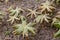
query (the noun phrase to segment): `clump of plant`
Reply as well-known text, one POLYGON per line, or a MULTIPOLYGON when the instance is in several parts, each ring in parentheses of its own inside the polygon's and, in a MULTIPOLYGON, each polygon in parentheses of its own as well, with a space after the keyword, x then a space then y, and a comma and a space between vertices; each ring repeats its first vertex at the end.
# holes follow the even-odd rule
POLYGON ((23 21, 19 24, 16 24, 12 27, 16 28, 13 32, 13 34, 16 34, 14 35, 18 34, 22 34, 24 38, 25 36, 28 37, 28 35, 30 32, 34 34, 35 34, 35 30, 37 30, 32 26, 36 23, 30 23, 32 22, 28 23, 27 22, 27 21, 24 16, 21 16, 21 21, 23 21))
POLYGON ((59 14, 53 18, 53 20, 52 24, 57 28, 58 28, 58 30, 54 35, 54 37, 59 37, 60 35, 60 15, 59 14))
MULTIPOLYGON (((6 21, 10 21, 12 25, 14 23, 13 27, 14 28, 16 29, 12 32, 12 33, 16 35, 19 34, 20 34, 24 37, 28 37, 30 33, 30 32, 34 34, 35 34, 35 30, 37 30, 32 26, 36 23, 31 22, 27 22, 27 20, 24 16, 20 15, 22 10, 23 11, 25 11, 21 8, 16 7, 15 9, 10 7, 9 10, 9 19, 6 21), (18 24, 16 23, 15 25, 14 21, 15 23, 15 20, 19 20, 21 22, 18 24)), ((41 8, 41 12, 39 12, 41 13, 37 12, 37 9, 33 10, 29 9, 26 9, 30 12, 25 16, 31 16, 31 19, 34 15, 35 19, 33 21, 37 23, 39 23, 37 22, 43 23, 43 21, 46 21, 48 24, 50 19, 51 19, 50 14, 48 14, 52 12, 52 9, 56 9, 55 8, 52 4, 51 2, 47 1, 44 3, 43 2, 39 8, 40 10, 41 8), (38 16, 38 14, 39 14, 39 15, 38 16), (48 12, 49 12, 49 13, 48 13, 48 12)), ((54 19, 53 17, 53 21, 52 24, 58 28, 59 28, 59 30, 54 36, 60 35, 60 18, 57 17, 60 17, 60 16, 57 15, 54 19)))
POLYGON ((43 2, 39 8, 40 10, 41 8, 41 12, 43 12, 47 10, 48 12, 52 12, 52 9, 56 9, 55 8, 52 4, 52 2, 50 2, 47 0, 44 4, 43 2))
POLYGON ((42 15, 38 15, 35 20, 38 24, 38 22, 42 23, 44 21, 49 22, 50 16, 49 18, 48 14, 40 14, 42 15))
POLYGON ((23 9, 21 8, 16 7, 16 9, 14 9, 10 7, 9 10, 10 14, 9 12, 9 18, 10 19, 6 20, 11 22, 11 24, 16 20, 20 20, 18 16, 19 16, 21 11, 23 11, 23 9))
POLYGON ((32 10, 30 9, 26 9, 30 12, 26 15, 29 16, 31 16, 32 19, 33 15, 35 17, 37 17, 37 14, 39 14, 37 11, 37 9, 32 10))

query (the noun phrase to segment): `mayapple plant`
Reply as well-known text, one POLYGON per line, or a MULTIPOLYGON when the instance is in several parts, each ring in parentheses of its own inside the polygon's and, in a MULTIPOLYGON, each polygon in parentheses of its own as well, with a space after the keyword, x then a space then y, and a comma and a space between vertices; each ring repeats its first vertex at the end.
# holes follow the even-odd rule
POLYGON ((36 21, 38 24, 38 22, 42 23, 44 21, 49 22, 48 18, 49 19, 51 18, 47 15, 49 14, 40 14, 42 15, 37 15, 39 16, 35 18, 37 19, 33 20, 36 21))
POLYGON ((9 16, 9 20, 6 21, 11 21, 11 25, 15 20, 19 20, 18 16, 19 16, 21 11, 23 11, 23 9, 21 8, 16 7, 16 9, 13 9, 13 8, 9 10, 10 12, 9 16))
POLYGON ((13 34, 22 34, 24 38, 25 36, 28 37, 29 32, 33 32, 31 33, 35 34, 35 30, 37 30, 33 27, 34 23, 29 22, 31 23, 27 23, 25 19, 23 17, 22 15, 21 18, 22 23, 20 24, 18 24, 14 25, 14 28, 16 28, 13 32, 13 34))
POLYGON ((43 12, 47 10, 48 12, 52 12, 53 11, 51 10, 56 8, 52 6, 52 3, 47 0, 44 4, 43 2, 39 8, 40 10, 41 8, 41 12, 43 12))

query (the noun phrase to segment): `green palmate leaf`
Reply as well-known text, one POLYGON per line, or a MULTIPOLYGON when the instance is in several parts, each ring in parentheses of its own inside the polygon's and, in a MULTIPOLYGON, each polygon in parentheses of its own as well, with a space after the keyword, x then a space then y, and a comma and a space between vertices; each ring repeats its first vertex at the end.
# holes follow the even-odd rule
POLYGON ((46 22, 50 22, 47 20, 51 18, 47 16, 49 15, 46 14, 42 14, 38 16, 35 20, 38 24, 39 21, 42 23, 44 19, 46 22))
POLYGON ((60 35, 60 28, 58 32, 54 34, 54 37, 59 37, 60 35))
POLYGON ((35 24, 30 22, 30 23, 25 22, 27 21, 25 20, 22 18, 21 17, 22 22, 23 23, 14 25, 14 28, 16 28, 14 32, 13 30, 13 34, 22 34, 24 36, 22 37, 27 36, 28 36, 29 32, 33 32, 31 33, 35 34, 35 28, 33 27, 31 27, 35 24))

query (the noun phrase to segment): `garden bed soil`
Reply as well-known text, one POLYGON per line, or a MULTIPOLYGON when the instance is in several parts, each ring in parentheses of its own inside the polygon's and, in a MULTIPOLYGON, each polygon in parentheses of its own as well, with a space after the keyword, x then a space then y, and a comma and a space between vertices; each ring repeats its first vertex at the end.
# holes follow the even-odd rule
MULTIPOLYGON (((41 24, 36 24, 36 28, 39 30, 37 30, 36 35, 32 36, 30 36, 29 35, 28 40, 60 40, 60 38, 56 38, 52 37, 54 36, 54 32, 55 34, 57 30, 55 27, 51 27, 51 26, 47 24, 42 26, 41 28, 40 25, 41 24), (39 27, 40 28, 38 28, 38 27, 39 27)), ((47 0, 40 0, 37 2, 34 0, 11 0, 7 3, 6 4, 3 0, 0 4, 0 10, 6 13, 7 14, 8 14, 7 9, 12 5, 14 5, 16 7, 26 8, 37 9, 37 7, 43 2, 47 0)), ((6 21, 8 17, 8 16, 9 15, 5 16, 1 26, 0 27, 0 40, 26 40, 20 35, 21 36, 16 36, 11 33, 12 34, 6 35, 5 36, 5 31, 7 31, 7 30, 12 32, 13 30, 13 29, 9 23, 6 22, 8 21, 6 21)), ((27 12, 24 12, 23 15, 27 15, 25 13, 27 12)), ((28 20, 32 21, 31 20, 31 19, 28 18, 28 20)), ((58 11, 60 8, 57 8, 58 11)))

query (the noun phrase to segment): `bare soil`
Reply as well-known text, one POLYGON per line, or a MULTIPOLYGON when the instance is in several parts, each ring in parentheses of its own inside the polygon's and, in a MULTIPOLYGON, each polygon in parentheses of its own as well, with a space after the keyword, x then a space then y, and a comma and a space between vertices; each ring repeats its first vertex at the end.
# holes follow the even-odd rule
MULTIPOLYGON (((8 14, 7 9, 12 5, 14 5, 16 7, 20 7, 24 9, 26 8, 37 9, 37 7, 43 2, 47 0, 40 0, 37 2, 34 0, 11 0, 7 3, 6 4, 3 0, 0 4, 0 10, 6 13, 6 14, 8 14)), ((36 28, 38 29, 36 35, 32 36, 29 36, 28 40, 60 40, 60 38, 55 38, 53 37, 55 32, 58 30, 54 27, 51 27, 47 22, 47 24, 42 26, 41 28, 40 25, 41 24, 36 24, 36 28)), ((11 33, 9 35, 5 35, 5 31, 9 31, 12 32, 13 30, 13 29, 10 24, 6 21, 8 19, 8 15, 7 15, 4 17, 4 19, 1 26, 0 27, 0 40, 26 40, 20 35, 21 36, 16 36, 11 33)), ((23 15, 26 15, 26 12, 24 12, 23 15)), ((28 18, 29 22, 30 21, 32 20, 28 18)), ((60 8, 57 8, 57 10, 60 10, 60 8)))

